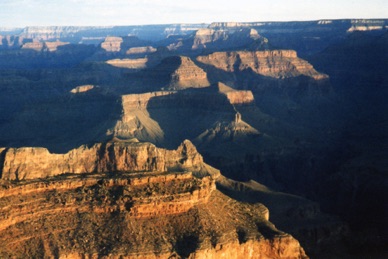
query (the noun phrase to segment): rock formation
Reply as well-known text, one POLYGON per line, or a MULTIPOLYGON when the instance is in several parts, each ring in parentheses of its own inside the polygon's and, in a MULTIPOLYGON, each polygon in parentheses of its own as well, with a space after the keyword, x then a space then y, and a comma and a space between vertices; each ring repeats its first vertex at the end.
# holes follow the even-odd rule
POLYGON ((125 68, 133 70, 138 70, 146 68, 147 66, 148 59, 146 58, 138 58, 136 59, 114 59, 106 61, 106 63, 112 66, 121 68, 125 68))
POLYGON ((70 43, 68 42, 63 42, 59 41, 51 42, 36 41, 32 42, 27 42, 22 45, 22 49, 29 49, 33 50, 38 51, 46 50, 52 52, 57 51, 58 47, 62 46, 67 45, 70 43))
POLYGON ((45 42, 45 46, 49 52, 50 51, 53 52, 53 51, 57 51, 58 49, 58 47, 70 44, 69 42, 53 41, 55 42, 45 42))
POLYGON ((129 48, 126 52, 127 55, 145 55, 156 52, 157 50, 157 49, 151 46, 148 46, 144 47, 135 47, 129 48))
POLYGON ((201 51, 216 51, 232 49, 250 49, 259 50, 268 49, 268 40, 260 35, 258 33, 255 29, 247 28, 241 28, 236 30, 203 28, 196 31, 193 37, 176 41, 169 44, 168 49, 172 51, 182 52, 189 51, 196 53, 201 53, 201 51))
POLYGON ((93 85, 81 85, 83 86, 78 86, 72 89, 70 92, 74 94, 81 93, 83 93, 91 90, 95 88, 95 86, 93 85))
POLYGON ((209 81, 208 81, 206 72, 195 64, 189 57, 181 56, 174 56, 163 59, 161 63, 153 69, 152 76, 158 77, 162 79, 165 78, 168 80, 167 85, 164 87, 169 90, 179 90, 189 88, 197 88, 206 87, 210 85, 209 81))
POLYGON ((226 31, 222 31, 220 30, 216 31, 212 29, 200 29, 195 33, 194 40, 193 44, 191 49, 206 48, 206 44, 212 43, 216 41, 223 40, 227 39, 228 35, 227 36, 228 32, 226 31))
POLYGON ((259 203, 251 204, 241 203, 227 197, 216 190, 215 181, 220 175, 219 171, 205 164, 193 145, 187 140, 176 150, 160 149, 149 143, 127 142, 115 142, 111 142, 81 147, 66 154, 50 154, 47 150, 40 148, 1 148, 2 177, 0 191, 0 257, 48 257, 71 258, 99 257, 122 258, 176 258, 198 257, 217 258, 221 256, 233 257, 276 258, 306 258, 304 251, 293 237, 276 229, 269 221, 268 209, 259 203))
POLYGON ((218 87, 218 91, 226 96, 230 103, 230 104, 235 105, 246 105, 253 104, 254 102, 254 97, 251 91, 247 90, 236 90, 220 82, 216 83, 216 87, 218 87))
POLYGON ((86 146, 82 146, 65 154, 51 154, 46 148, 10 148, 3 151, 4 161, 2 165, 2 179, 7 180, 24 180, 50 177, 65 174, 100 173, 115 172, 119 171, 124 172, 152 172, 157 171, 162 172, 170 170, 173 168, 179 169, 180 165, 187 167, 198 165, 202 162, 202 157, 197 153, 195 148, 189 141, 185 141, 176 151, 170 151, 162 149, 157 149, 153 144, 147 143, 134 143, 128 144, 124 142, 111 142, 104 144, 96 144, 90 147, 86 146), (181 164, 175 164, 177 160, 181 164))
POLYGON ((233 141, 240 144, 244 143, 243 137, 244 138, 256 137, 260 135, 259 131, 254 128, 245 122, 241 118, 241 114, 236 112, 234 121, 229 121, 231 122, 225 121, 216 123, 210 128, 203 133, 198 136, 194 141, 200 145, 205 145, 203 144, 209 145, 210 143, 213 145, 217 145, 218 142, 233 141))
POLYGON ((275 46, 280 49, 291 49, 296 50, 299 55, 304 57, 318 53, 324 50, 331 45, 339 42, 346 38, 350 33, 362 31, 384 32, 388 24, 388 19, 347 19, 329 20, 325 20, 290 22, 247 22, 243 23, 229 22, 216 22, 209 25, 209 29, 218 30, 227 30, 232 31, 244 28, 248 29, 251 28, 256 30, 267 38, 272 46, 275 46))
POLYGON ((142 94, 137 94, 123 95, 121 99, 122 107, 122 112, 120 120, 117 121, 113 129, 108 130, 107 134, 126 139, 136 138, 145 141, 149 141, 153 143, 163 143, 164 139, 164 134, 158 122, 151 118, 148 110, 153 108, 160 109, 163 107, 163 102, 158 104, 156 100, 160 97, 166 97, 168 98, 177 92, 171 91, 161 91, 142 94), (154 100, 150 102, 151 98, 154 100))
MULTIPOLYGON (((193 89, 177 91, 160 91, 141 94, 134 94, 124 95, 121 97, 122 111, 121 117, 112 129, 108 130, 107 134, 126 139, 136 138, 142 141, 149 141, 153 143, 165 144, 165 134, 158 121, 151 117, 155 111, 161 112, 167 115, 174 110, 185 110, 194 112, 221 111, 235 114, 234 107, 243 106, 252 106, 254 103, 254 98, 251 91, 243 90, 235 90, 221 83, 219 83, 202 89, 193 89)), ((252 128, 241 121, 242 122, 231 127, 233 128, 252 128)), ((209 122, 208 127, 212 127, 215 122, 209 122)))
POLYGON ((101 43, 101 48, 108 52, 117 52, 121 51, 121 44, 123 43, 123 39, 120 37, 106 37, 104 41, 104 42, 101 43))
POLYGON ((327 75, 317 72, 313 67, 313 66, 306 61, 298 58, 296 52, 292 50, 270 50, 266 51, 257 51, 253 52, 249 51, 225 52, 219 52, 204 56, 200 56, 196 59, 202 63, 213 66, 224 71, 230 72, 239 71, 250 69, 256 73, 263 76, 281 79, 303 75, 310 77, 316 80, 327 79, 327 75))
POLYGON ((29 49, 37 51, 42 51, 44 48, 44 43, 42 42, 28 42, 24 44, 23 43, 22 49, 29 49))

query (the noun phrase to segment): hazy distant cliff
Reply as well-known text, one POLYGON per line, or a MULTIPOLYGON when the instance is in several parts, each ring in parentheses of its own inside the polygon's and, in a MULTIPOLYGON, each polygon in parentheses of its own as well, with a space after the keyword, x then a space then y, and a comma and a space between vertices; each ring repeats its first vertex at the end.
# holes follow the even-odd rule
MULTIPOLYGON (((11 32, 8 31, 7 34, 13 33, 28 38, 35 38, 40 40, 65 39, 73 43, 77 43, 81 41, 96 39, 97 38, 102 40, 107 36, 122 36, 133 35, 146 40, 160 40, 170 35, 178 34, 183 35, 189 34, 194 31, 208 26, 208 24, 169 24, 167 25, 154 25, 132 26, 36 26, 26 27, 20 30, 15 30, 11 32)), ((0 28, 0 35, 5 34, 0 28)))

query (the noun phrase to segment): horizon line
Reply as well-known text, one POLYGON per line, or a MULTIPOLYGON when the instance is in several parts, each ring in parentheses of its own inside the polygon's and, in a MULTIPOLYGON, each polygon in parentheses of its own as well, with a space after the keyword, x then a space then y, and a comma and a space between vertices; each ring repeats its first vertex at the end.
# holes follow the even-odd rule
POLYGON ((266 20, 258 21, 260 20, 252 21, 224 21, 202 22, 188 22, 166 23, 152 23, 146 24, 148 23, 140 24, 121 24, 99 25, 68 25, 55 25, 57 24, 49 25, 36 25, 14 26, 16 27, 8 26, 0 26, 1 29, 21 29, 31 27, 107 27, 105 28, 114 27, 139 26, 152 26, 175 25, 210 25, 214 23, 238 23, 242 24, 257 23, 267 23, 271 22, 278 23, 301 22, 306 22, 329 21, 336 21, 347 20, 351 21, 354 20, 388 20, 388 18, 336 18, 332 19, 330 18, 321 18, 319 19, 309 19, 303 20, 305 19, 291 20, 266 20))

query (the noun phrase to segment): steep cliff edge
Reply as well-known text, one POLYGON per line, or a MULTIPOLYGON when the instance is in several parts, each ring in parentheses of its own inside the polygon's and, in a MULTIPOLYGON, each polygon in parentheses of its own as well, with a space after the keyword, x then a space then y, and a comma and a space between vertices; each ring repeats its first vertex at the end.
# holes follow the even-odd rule
POLYGON ((173 168, 181 170, 186 167, 191 167, 203 163, 202 156, 196 152, 195 148, 190 141, 185 141, 176 151, 172 151, 164 149, 159 149, 150 143, 135 143, 117 142, 99 143, 89 147, 85 145, 72 150, 65 154, 52 154, 45 148, 33 148, 29 147, 19 148, 9 148, 4 150, 2 155, 4 159, 2 166, 2 174, 1 178, 4 180, 27 180, 51 177, 64 174, 103 173, 112 172, 153 172, 157 171, 162 172, 171 170, 173 168))
POLYGON ((115 141, 76 149, 66 154, 51 154, 41 148, 0 148, 2 176, 0 190, 0 257, 24 257, 39 258, 43 257, 72 258, 98 257, 109 258, 219 258, 220 256, 238 258, 306 258, 304 250, 292 236, 276 229, 269 221, 268 209, 260 203, 251 204, 239 202, 228 197, 216 190, 215 181, 220 175, 219 171, 205 164, 201 156, 189 141, 185 141, 175 150, 160 149, 149 143, 115 141))

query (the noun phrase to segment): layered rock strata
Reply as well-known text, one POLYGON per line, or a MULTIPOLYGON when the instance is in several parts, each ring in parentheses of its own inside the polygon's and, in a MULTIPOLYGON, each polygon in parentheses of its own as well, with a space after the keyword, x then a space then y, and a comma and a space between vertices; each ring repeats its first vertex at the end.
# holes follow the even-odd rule
POLYGON ((207 78, 207 73, 201 68, 196 65, 189 57, 181 56, 171 56, 165 58, 156 66, 150 70, 143 76, 148 79, 150 78, 157 79, 153 82, 154 86, 160 85, 159 89, 162 88, 168 90, 181 90, 189 88, 201 88, 209 86, 210 84, 207 78))
POLYGON ((23 43, 22 49, 28 49, 38 51, 42 51, 44 47, 44 43, 42 42, 28 42, 24 44, 23 43))
POLYGON ((64 46, 70 44, 69 42, 53 41, 55 42, 45 42, 45 46, 48 50, 49 51, 51 52, 59 50, 58 49, 58 47, 64 46))
POLYGON ((72 150, 65 154, 52 154, 45 148, 28 147, 18 148, 10 148, 2 150, 1 155, 4 158, 1 165, 2 171, 1 179, 6 180, 24 180, 51 177, 64 174, 73 174, 119 172, 163 172, 172 169, 191 167, 202 163, 202 156, 196 152, 195 148, 190 141, 186 141, 176 150, 172 150, 160 149, 150 143, 140 143, 112 142, 95 144, 89 147, 85 145, 72 150))
POLYGON ((326 79, 329 76, 318 72, 313 68, 313 66, 303 59, 298 58, 297 53, 292 50, 267 50, 265 51, 254 51, 218 52, 205 56, 200 56, 196 59, 203 64, 210 65, 227 72, 243 71, 244 70, 250 69, 256 73, 263 76, 279 79, 292 77, 296 77, 302 75, 310 77, 316 80, 326 79))
POLYGON ((186 141, 176 150, 160 149, 149 143, 123 142, 114 142, 98 144, 89 147, 84 146, 65 154, 51 154, 40 148, 24 148, 20 149, 0 148, 0 158, 2 173, 0 189, 0 257, 9 258, 205 258, 306 258, 304 251, 293 237, 276 229, 268 220, 269 214, 268 209, 260 204, 240 203, 220 193, 215 187, 215 181, 219 176, 219 171, 203 163, 202 157, 190 142, 186 141), (24 175, 24 180, 19 179, 16 175, 24 175))
POLYGON ((58 47, 70 44, 69 42, 63 42, 59 41, 51 42, 42 42, 37 41, 33 42, 29 42, 25 43, 22 45, 22 49, 29 49, 37 51, 47 50, 48 51, 53 52, 58 50, 58 47))
POLYGON ((228 32, 226 31, 220 30, 216 30, 204 28, 205 29, 200 29, 195 33, 194 40, 192 47, 192 49, 205 48, 206 48, 206 44, 215 42, 216 41, 220 40, 224 40, 228 38, 228 32))
POLYGON ((219 81, 216 85, 217 88, 220 93, 224 94, 232 105, 246 105, 253 104, 254 102, 254 97, 251 90, 236 90, 220 82, 219 81))
POLYGON ((121 51, 121 44, 123 43, 123 39, 120 37, 106 37, 104 42, 101 43, 101 48, 108 52, 117 52, 121 51))
POLYGON ((137 70, 146 68, 147 66, 148 58, 138 58, 136 59, 114 59, 106 61, 106 63, 112 66, 122 68, 133 69, 137 70))

